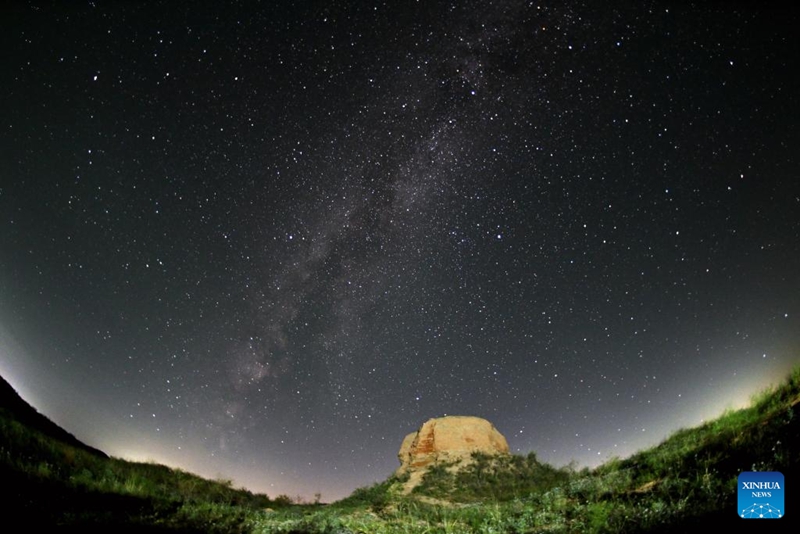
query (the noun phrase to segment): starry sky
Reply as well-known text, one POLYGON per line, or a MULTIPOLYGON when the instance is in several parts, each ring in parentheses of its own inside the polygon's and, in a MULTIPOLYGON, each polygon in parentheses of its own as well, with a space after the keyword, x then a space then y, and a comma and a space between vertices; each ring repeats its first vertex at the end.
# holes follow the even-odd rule
POLYGON ((798 12, 745 2, 533 2, 511 1, 97 2, 3 2, 0 20, 0 372, 34 406, 86 442, 119 457, 162 462, 267 493, 340 498, 393 472, 401 439, 429 418, 450 414, 485 416, 506 436, 512 449, 557 465, 591 466, 657 443, 670 433, 745 404, 753 393, 780 380, 800 359, 800 48, 798 12))

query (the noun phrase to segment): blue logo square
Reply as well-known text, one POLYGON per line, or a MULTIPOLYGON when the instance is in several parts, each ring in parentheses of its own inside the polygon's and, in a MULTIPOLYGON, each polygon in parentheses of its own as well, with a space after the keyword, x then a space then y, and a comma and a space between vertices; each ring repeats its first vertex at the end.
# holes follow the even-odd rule
POLYGON ((784 502, 784 476, 779 472, 742 472, 738 478, 738 515, 745 519, 779 519, 785 515, 784 502))

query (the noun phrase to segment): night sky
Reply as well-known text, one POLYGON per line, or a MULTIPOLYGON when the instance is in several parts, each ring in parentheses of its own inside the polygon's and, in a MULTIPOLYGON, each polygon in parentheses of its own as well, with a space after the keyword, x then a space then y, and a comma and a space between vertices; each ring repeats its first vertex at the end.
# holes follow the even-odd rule
POLYGON ((359 2, 97 2, 3 2, 0 20, 0 372, 29 402, 77 437, 115 456, 161 462, 268 493, 339 498, 394 471, 401 439, 430 417, 452 414, 485 416, 508 438, 511 449, 557 465, 591 466, 657 443, 670 433, 742 405, 800 360, 800 15, 743 2, 359 2))

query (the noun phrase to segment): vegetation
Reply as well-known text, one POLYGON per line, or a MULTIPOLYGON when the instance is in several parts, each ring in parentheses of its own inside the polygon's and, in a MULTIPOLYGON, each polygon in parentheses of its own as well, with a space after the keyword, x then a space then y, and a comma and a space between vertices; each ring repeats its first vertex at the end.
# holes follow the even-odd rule
MULTIPOLYGON (((736 523, 736 478, 741 471, 781 470, 788 480, 799 480, 800 450, 800 367, 779 388, 758 394, 748 409, 728 412, 718 419, 697 428, 678 431, 663 443, 625 459, 614 459, 593 470, 558 469, 538 461, 535 455, 502 457, 475 455, 470 465, 458 471, 444 466, 431 469, 410 495, 403 494, 404 479, 393 478, 355 492, 349 497, 331 505, 298 505, 284 495, 274 499, 233 488, 230 481, 211 481, 168 467, 105 458, 84 449, 65 444, 16 421, 6 410, 0 410, 0 475, 5 484, 7 519, 23 519, 28 526, 78 526, 81 531, 311 533, 422 533, 669 532, 736 523)), ((788 524, 785 517, 769 527, 770 532, 788 524)))
POLYGON ((511 455, 507 456, 492 456, 479 453, 473 454, 472 463, 460 469, 454 470, 442 465, 435 466, 427 472, 421 484, 413 489, 413 494, 422 495, 464 503, 491 501, 503 502, 516 499, 523 495, 546 492, 557 486, 568 483, 571 475, 571 469, 556 469, 549 465, 538 461, 535 454, 531 452, 526 456, 511 455))
POLYGON ((12 514, 22 516, 35 523, 66 526, 71 525, 181 527, 177 530, 230 532, 249 531, 238 527, 245 524, 243 510, 261 509, 274 504, 265 496, 233 488, 231 482, 223 480, 211 481, 183 471, 149 463, 137 463, 103 457, 45 436, 0 413, 0 474, 5 486, 7 510, 12 514))

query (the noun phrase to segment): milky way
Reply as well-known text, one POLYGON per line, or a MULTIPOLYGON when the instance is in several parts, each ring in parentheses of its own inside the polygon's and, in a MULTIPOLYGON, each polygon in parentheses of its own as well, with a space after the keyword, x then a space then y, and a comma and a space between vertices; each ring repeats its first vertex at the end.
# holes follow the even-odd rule
POLYGON ((0 8, 2 54, 0 142, 0 372, 35 406, 78 437, 114 455, 163 462, 266 492, 337 497, 391 474, 402 437, 430 417, 456 414, 485 416, 507 437, 512 449, 557 464, 593 465, 656 443, 669 433, 740 405, 800 361, 800 187, 797 13, 728 2, 561 2, 546 4, 511 2, 425 2, 191 3, 76 2, 67 7, 24 1, 0 8))

